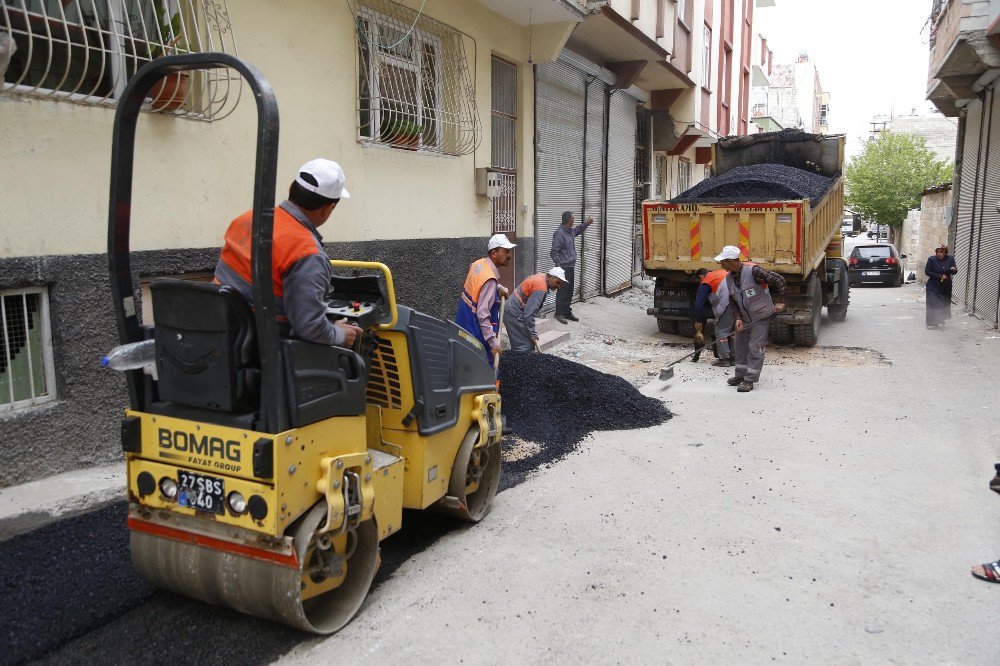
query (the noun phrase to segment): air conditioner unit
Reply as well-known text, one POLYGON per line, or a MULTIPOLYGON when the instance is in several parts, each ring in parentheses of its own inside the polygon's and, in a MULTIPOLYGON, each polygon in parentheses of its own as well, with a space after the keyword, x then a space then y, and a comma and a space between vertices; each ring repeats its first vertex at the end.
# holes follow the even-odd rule
POLYGON ((486 197, 492 199, 499 197, 502 191, 502 186, 500 178, 500 173, 488 168, 478 168, 475 170, 476 190, 477 195, 486 197))

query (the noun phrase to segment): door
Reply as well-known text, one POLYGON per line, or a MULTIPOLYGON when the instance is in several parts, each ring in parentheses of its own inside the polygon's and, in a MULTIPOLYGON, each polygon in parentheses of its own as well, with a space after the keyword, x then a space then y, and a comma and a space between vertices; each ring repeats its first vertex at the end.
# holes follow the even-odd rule
POLYGON ((604 293, 614 293, 631 286, 633 262, 633 242, 635 222, 634 214, 636 182, 636 101, 621 90, 612 94, 609 101, 606 229, 604 293))
MULTIPOLYGON (((493 55, 492 59, 491 126, 491 167, 500 183, 500 194, 491 201, 492 234, 503 233, 516 244, 517 196, 516 144, 517 128, 516 99, 516 66, 493 55)), ((512 290, 517 287, 516 262, 518 249, 516 248, 508 266, 500 268, 500 283, 512 290)))

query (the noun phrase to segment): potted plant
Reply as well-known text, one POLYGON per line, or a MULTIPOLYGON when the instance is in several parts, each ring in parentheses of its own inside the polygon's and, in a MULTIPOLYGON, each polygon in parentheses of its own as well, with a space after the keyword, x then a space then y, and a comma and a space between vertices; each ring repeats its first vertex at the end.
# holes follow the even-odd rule
POLYGON ((388 123, 382 137, 387 140, 395 147, 402 148, 408 150, 417 150, 419 147, 420 136, 423 131, 422 125, 405 118, 398 118, 388 123))
MULTIPOLYGON (((188 45, 184 38, 180 11, 168 16, 165 0, 154 0, 153 7, 159 26, 159 34, 151 36, 162 39, 163 43, 152 44, 150 48, 150 57, 154 59, 159 57, 188 51, 188 45)), ((152 102, 151 109, 158 111, 174 111, 182 107, 187 96, 189 77, 189 72, 174 72, 163 77, 151 88, 150 95, 152 102)))

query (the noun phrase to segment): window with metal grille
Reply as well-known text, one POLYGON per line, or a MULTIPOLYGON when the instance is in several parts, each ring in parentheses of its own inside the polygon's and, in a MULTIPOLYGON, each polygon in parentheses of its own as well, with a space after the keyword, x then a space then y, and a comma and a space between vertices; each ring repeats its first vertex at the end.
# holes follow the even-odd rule
POLYGON ((34 288, 0 291, 0 412, 31 406, 50 401, 55 399, 55 380, 52 359, 48 311, 47 290, 34 288))
POLYGON ((481 136, 481 127, 465 55, 465 36, 452 28, 413 10, 388 0, 372 0, 356 9, 359 66, 358 89, 358 112, 359 136, 362 140, 409 150, 423 150, 455 155, 469 154, 477 147, 481 136))
POLYGON ((691 187, 692 169, 691 162, 685 158, 679 158, 678 165, 678 185, 679 193, 683 193, 691 187))
MULTIPOLYGON (((236 54, 236 44, 225 0, 1 0, 0 5, 0 90, 86 104, 113 105, 123 92, 128 79, 146 62, 164 55, 214 51, 236 54)), ((210 120, 229 114, 237 103, 243 79, 225 68, 175 74, 166 77, 151 90, 147 110, 210 120)))

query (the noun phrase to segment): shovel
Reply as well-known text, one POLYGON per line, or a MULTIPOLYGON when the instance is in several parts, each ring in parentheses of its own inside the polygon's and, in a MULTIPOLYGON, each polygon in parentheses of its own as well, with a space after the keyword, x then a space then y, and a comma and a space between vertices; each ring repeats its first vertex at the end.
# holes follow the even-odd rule
MULTIPOLYGON (((718 344, 721 340, 715 340, 704 347, 695 350, 685 355, 670 363, 666 366, 660 369, 659 380, 662 381, 666 381, 670 379, 674 376, 674 370, 673 366, 691 357, 700 352, 713 347, 718 344)), ((721 339, 725 340, 726 338, 721 339)))

